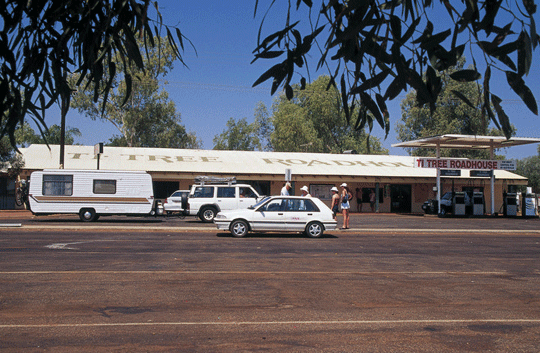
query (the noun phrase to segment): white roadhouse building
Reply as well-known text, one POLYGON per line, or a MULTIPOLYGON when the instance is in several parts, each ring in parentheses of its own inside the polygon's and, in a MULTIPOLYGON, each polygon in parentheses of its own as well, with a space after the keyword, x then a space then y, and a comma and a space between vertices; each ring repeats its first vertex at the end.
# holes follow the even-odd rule
MULTIPOLYGON (((177 189, 188 189, 194 182, 194 178, 199 175, 236 177, 237 181, 253 185, 262 195, 278 195, 283 186, 286 173, 290 171, 293 194, 300 195, 300 187, 307 186, 311 195, 318 197, 329 204, 331 197, 331 187, 347 183, 355 198, 352 203, 352 211, 371 212, 369 195, 373 189, 379 195, 374 207, 380 212, 421 213, 423 201, 436 196, 434 191, 438 169, 414 167, 415 158, 406 156, 269 152, 233 151, 113 147, 105 146, 99 160, 99 170, 135 170, 148 172, 153 178, 155 199, 164 199, 177 189)), ((32 145, 21 150, 26 164, 21 178, 26 178, 34 171, 59 167, 59 145, 32 145)), ((471 176, 469 170, 462 170, 460 175, 441 178, 441 191, 475 191, 484 192, 486 205, 490 205, 490 178, 483 176, 471 176)), ((65 145, 64 169, 97 169, 98 160, 94 153, 94 146, 65 145)), ((506 170, 495 170, 495 210, 502 208, 504 191, 512 192, 515 186, 527 185, 527 179, 506 170)))

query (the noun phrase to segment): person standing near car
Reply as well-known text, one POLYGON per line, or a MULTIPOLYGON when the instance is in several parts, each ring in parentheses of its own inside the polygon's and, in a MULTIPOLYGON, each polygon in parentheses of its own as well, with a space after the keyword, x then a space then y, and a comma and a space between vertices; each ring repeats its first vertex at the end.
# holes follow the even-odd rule
POLYGON ((281 190, 281 194, 279 195, 284 196, 288 196, 290 195, 289 192, 290 187, 291 189, 291 184, 288 182, 287 181, 281 190))
POLYGON ((339 205, 340 201, 339 190, 335 186, 331 188, 332 195, 331 204, 331 209, 333 213, 333 219, 336 220, 337 220, 337 214, 339 211, 339 205))
POLYGON ((350 213, 350 201, 352 198, 352 194, 349 189, 346 183, 342 183, 341 186, 342 190, 341 195, 341 205, 343 216, 343 227, 340 229, 349 229, 350 213))
POLYGON ((357 210, 358 212, 362 212, 362 190, 360 188, 356 188, 356 194, 357 206, 357 210))
POLYGON ((311 197, 311 194, 310 196, 308 188, 307 186, 303 186, 300 190, 301 190, 303 198, 304 197, 311 197))
POLYGON ((369 196, 371 211, 374 212, 375 212, 375 208, 376 196, 375 192, 372 188, 369 196))

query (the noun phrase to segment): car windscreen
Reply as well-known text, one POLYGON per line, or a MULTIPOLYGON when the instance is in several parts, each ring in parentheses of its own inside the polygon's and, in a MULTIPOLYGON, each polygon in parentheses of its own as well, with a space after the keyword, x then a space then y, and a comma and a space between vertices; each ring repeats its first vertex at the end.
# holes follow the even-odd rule
POLYGON ((251 198, 256 198, 259 196, 249 187, 239 187, 240 197, 251 198))
POLYGON ((259 208, 258 209, 257 211, 266 212, 276 212, 281 211, 283 210, 283 206, 284 200, 282 199, 274 199, 270 200, 259 208))
POLYGON ((452 193, 450 192, 448 192, 444 194, 441 198, 441 199, 450 200, 452 197, 452 193))
POLYGON ((178 192, 174 192, 170 197, 182 197, 184 195, 188 196, 188 192, 184 191, 176 191, 178 192))
POLYGON ((251 209, 256 208, 263 204, 269 199, 270 199, 270 197, 267 197, 263 198, 263 199, 252 206, 248 207, 249 208, 251 209))

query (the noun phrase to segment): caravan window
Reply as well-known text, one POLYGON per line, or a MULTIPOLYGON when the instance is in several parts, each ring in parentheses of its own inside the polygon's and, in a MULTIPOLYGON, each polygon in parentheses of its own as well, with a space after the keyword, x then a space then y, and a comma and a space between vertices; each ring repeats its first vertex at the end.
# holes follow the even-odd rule
POLYGON ((116 180, 94 180, 93 183, 93 193, 96 194, 115 194, 116 192, 116 180))
POLYGON ((43 195, 54 195, 71 196, 73 193, 73 175, 47 175, 43 174, 43 195))

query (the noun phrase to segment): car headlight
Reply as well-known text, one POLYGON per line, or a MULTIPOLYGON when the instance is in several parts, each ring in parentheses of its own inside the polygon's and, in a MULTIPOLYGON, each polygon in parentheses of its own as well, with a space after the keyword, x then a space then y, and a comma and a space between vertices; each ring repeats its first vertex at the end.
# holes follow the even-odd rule
POLYGON ((226 216, 220 213, 218 213, 215 217, 215 219, 226 219, 226 216))

